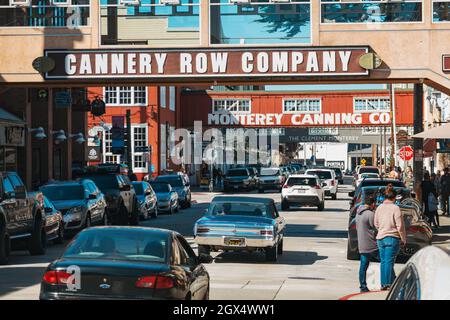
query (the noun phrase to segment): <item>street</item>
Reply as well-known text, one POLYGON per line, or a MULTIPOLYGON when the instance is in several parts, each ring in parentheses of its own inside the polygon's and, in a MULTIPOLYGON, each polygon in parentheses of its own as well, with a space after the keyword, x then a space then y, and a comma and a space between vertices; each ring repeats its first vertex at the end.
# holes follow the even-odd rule
MULTIPOLYGON (((263 254, 229 253, 214 254, 215 262, 206 266, 211 276, 210 299, 295 299, 338 299, 344 296, 358 292, 358 261, 346 260, 347 232, 349 198, 347 193, 351 186, 340 186, 338 200, 326 200, 325 211, 319 212, 314 208, 293 209, 279 213, 286 218, 287 225, 284 253, 276 263, 269 263, 265 261, 263 254)), ((0 267, 0 299, 38 299, 41 278, 46 266, 62 252, 64 245, 50 245, 45 256, 30 256, 27 252, 16 251, 12 253, 11 264, 0 267)), ((193 228, 195 222, 204 212, 213 196, 220 193, 193 192, 193 207, 171 215, 161 215, 156 219, 141 222, 141 225, 175 230, 184 235, 194 249, 193 228)), ((368 289, 379 290, 379 263, 372 263, 368 271, 368 289)), ((279 203, 280 193, 267 193, 263 194, 253 193, 252 196, 261 197, 271 197, 279 203)), ((449 241, 448 233, 435 236, 438 242, 449 241)), ((396 271, 400 271, 404 265, 396 263, 396 271)), ((448 225, 448 218, 442 218, 443 225, 448 225)), ((384 298, 382 294, 377 298, 384 298)))

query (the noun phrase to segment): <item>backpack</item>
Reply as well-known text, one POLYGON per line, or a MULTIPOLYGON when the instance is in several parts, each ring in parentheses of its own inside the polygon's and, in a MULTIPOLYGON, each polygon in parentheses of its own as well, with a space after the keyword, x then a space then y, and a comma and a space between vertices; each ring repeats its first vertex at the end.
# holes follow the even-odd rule
POLYGON ((435 196, 431 191, 428 196, 428 209, 430 212, 437 211, 438 209, 438 202, 435 196))

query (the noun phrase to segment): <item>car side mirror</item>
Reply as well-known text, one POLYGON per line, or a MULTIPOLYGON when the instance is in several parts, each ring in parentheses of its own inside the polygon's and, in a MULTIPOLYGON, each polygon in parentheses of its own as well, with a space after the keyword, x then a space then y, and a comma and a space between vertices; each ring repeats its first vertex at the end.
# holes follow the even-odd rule
POLYGON ((202 253, 198 257, 198 261, 199 263, 203 263, 208 264, 213 262, 214 258, 210 255, 202 253))
POLYGON ((351 197, 354 197, 355 193, 356 192, 352 191, 347 194, 351 197))
POLYGON ((145 191, 145 195, 151 195, 151 191, 150 190, 146 190, 148 191, 145 191))
POLYGON ((26 189, 24 185, 20 185, 22 186, 17 186, 14 188, 15 198, 18 199, 26 199, 26 189))
POLYGON ((89 194, 88 196, 88 200, 94 200, 98 197, 96 195, 92 193, 93 194, 89 194))
POLYGON ((53 211, 51 207, 45 207, 44 209, 45 213, 51 213, 53 211))
POLYGON ((328 185, 324 182, 320 185, 323 187, 327 186, 328 185))

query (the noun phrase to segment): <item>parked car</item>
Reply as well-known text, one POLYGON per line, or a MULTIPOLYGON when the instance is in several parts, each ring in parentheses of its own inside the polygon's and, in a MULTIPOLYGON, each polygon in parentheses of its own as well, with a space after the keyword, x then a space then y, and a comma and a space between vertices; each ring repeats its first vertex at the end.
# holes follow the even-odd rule
POLYGON ((169 183, 174 191, 178 194, 178 200, 180 204, 181 208, 187 208, 191 207, 192 199, 189 181, 182 176, 177 174, 171 175, 164 175, 156 177, 155 182, 162 182, 169 183))
MULTIPOLYGON (((406 259, 410 257, 420 249, 431 244, 432 242, 432 231, 428 223, 423 218, 421 212, 417 210, 417 207, 410 204, 408 200, 411 199, 409 188, 404 188, 394 187, 394 190, 398 193, 396 203, 400 208, 403 214, 407 236, 407 241, 406 246, 401 248, 399 256, 400 259, 406 259)), ((347 259, 352 260, 358 260, 359 258, 357 233, 356 230, 356 218, 357 207, 364 202, 365 197, 371 196, 376 199, 376 207, 384 201, 384 196, 385 186, 380 187, 365 187, 361 189, 361 193, 350 212, 348 232, 347 259)))
POLYGON ((310 175, 307 174, 303 175, 291 175, 283 185, 281 197, 281 204, 282 210, 288 210, 292 205, 303 206, 317 206, 319 211, 324 210, 325 200, 325 193, 323 189, 324 183, 315 175, 310 175))
POLYGON ((339 184, 344 184, 343 175, 341 168, 335 167, 330 167, 331 170, 332 168, 335 172, 336 179, 337 179, 339 184))
POLYGON ((287 179, 292 172, 291 171, 289 167, 287 166, 281 166, 280 169, 282 173, 285 177, 287 179))
POLYGON ((112 224, 129 225, 139 225, 139 208, 136 194, 129 178, 125 173, 127 168, 121 165, 105 164, 86 168, 82 175, 83 178, 92 180, 105 196, 107 207, 107 218, 112 224))
POLYGON ((332 169, 308 169, 305 174, 308 175, 314 175, 318 176, 321 181, 321 187, 322 187, 325 193, 325 196, 331 196, 332 199, 335 200, 337 199, 338 186, 338 182, 335 175, 335 171, 332 169))
POLYGON ((74 233, 79 231, 92 225, 104 225, 108 223, 107 213, 107 206, 105 197, 92 180, 86 179, 75 181, 65 181, 49 183, 41 187, 40 190, 54 205, 57 210, 61 211, 63 218, 64 228, 67 233, 74 233))
POLYGON ((351 191, 347 194, 354 199, 359 193, 361 189, 362 188, 372 186, 380 186, 378 187, 385 186, 392 184, 393 186, 394 187, 398 187, 405 188, 405 185, 402 181, 395 179, 373 178, 365 178, 365 179, 361 181, 355 191, 351 191))
POLYGON ((157 199, 156 195, 151 186, 148 182, 143 181, 137 182, 132 182, 134 188, 138 199, 139 210, 141 219, 146 220, 150 217, 153 218, 157 218, 158 214, 157 199))
POLYGON ((178 195, 176 191, 174 191, 169 183, 153 181, 150 184, 156 195, 157 201, 157 208, 158 212, 167 212, 170 214, 172 214, 179 211, 179 206, 178 195))
POLYGON ((46 225, 47 241, 53 241, 57 244, 61 244, 64 242, 65 232, 63 217, 61 211, 57 210, 53 203, 45 196, 43 196, 43 200, 44 210, 46 218, 46 225))
POLYGON ((217 196, 213 198, 207 210, 206 215, 198 220, 195 224, 194 230, 195 240, 198 245, 199 253, 203 253, 208 254, 212 251, 226 250, 235 251, 265 251, 266 261, 276 261, 278 254, 283 254, 283 238, 285 230, 285 222, 284 218, 280 217, 273 199, 264 198, 246 197, 217 196))
POLYGON ((428 246, 420 250, 411 258, 393 283, 387 297, 387 300, 450 300, 450 246, 446 244, 435 246, 428 246))
POLYGON ((11 247, 11 241, 25 241, 28 251, 33 255, 41 255, 45 254, 47 245, 46 222, 42 199, 42 194, 38 195, 36 193, 28 194, 25 186, 16 172, 0 172, 0 183, 1 187, 0 196, 0 264, 8 264, 11 247))
POLYGON ((254 180, 252 178, 248 169, 246 168, 232 168, 234 169, 229 169, 224 179, 224 190, 225 192, 233 190, 240 190, 244 189, 249 191, 255 188, 254 180))
POLYGON ((210 263, 213 259, 208 255, 196 255, 184 237, 174 231, 144 227, 115 227, 108 226, 87 229, 78 234, 76 238, 70 243, 60 258, 55 260, 47 267, 41 283, 40 300, 105 299, 182 299, 204 300, 209 298, 210 282, 209 275, 202 263, 210 263), (77 266, 80 276, 69 283, 70 270, 72 266, 77 266))
POLYGON ((284 183, 286 179, 284 175, 281 172, 280 168, 276 167, 269 168, 261 168, 260 172, 258 190, 261 194, 266 190, 276 190, 280 192, 284 183))
POLYGON ((380 175, 376 173, 364 173, 358 176, 359 177, 358 180, 355 181, 355 188, 359 188, 358 187, 363 180, 369 178, 380 178, 380 175))
POLYGON ((371 173, 378 174, 379 177, 381 174, 379 168, 374 166, 358 166, 356 169, 355 174, 353 180, 353 184, 356 188, 356 182, 357 180, 361 180, 361 175, 365 173, 371 173))

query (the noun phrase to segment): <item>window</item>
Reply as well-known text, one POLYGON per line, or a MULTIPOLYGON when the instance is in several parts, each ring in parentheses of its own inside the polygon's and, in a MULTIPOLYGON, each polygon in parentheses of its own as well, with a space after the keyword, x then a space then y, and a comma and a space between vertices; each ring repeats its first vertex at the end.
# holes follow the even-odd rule
POLYGON ((141 151, 136 150, 136 148, 140 148, 148 146, 147 137, 147 124, 142 124, 144 125, 132 127, 133 137, 133 171, 138 172, 145 172, 147 168, 147 163, 146 159, 145 154, 141 151))
POLYGON ((3 179, 3 192, 8 195, 13 196, 14 192, 14 188, 10 180, 7 177, 3 179))
POLYGON ((120 86, 116 87, 104 87, 104 97, 106 105, 121 105, 119 106, 134 105, 143 106, 147 105, 147 87, 143 86, 136 87, 126 86, 120 86))
POLYGON ((423 0, 406 0, 400 1, 378 0, 355 0, 350 2, 345 0, 321 0, 321 22, 326 24, 341 23, 387 23, 410 22, 422 22, 422 18, 423 0))
POLYGON ((283 99, 283 113, 321 113, 321 98, 305 99, 301 98, 303 99, 283 99))
POLYGON ((433 0, 433 22, 450 22, 450 1, 439 1, 433 0))
POLYGON ((249 99, 213 99, 212 112, 215 113, 250 113, 251 111, 251 100, 249 99))
POLYGON ((354 98, 354 112, 371 112, 390 111, 390 99, 388 98, 354 98))
POLYGON ((363 127, 362 130, 362 135, 378 135, 385 134, 389 136, 390 136, 391 132, 391 128, 390 126, 386 126, 386 127, 363 127), (384 128, 384 130, 382 129, 384 128))
POLYGON ((72 0, 71 3, 66 4, 61 0, 54 1, 46 0, 29 0, 30 5, 26 5, 25 1, 7 1, 4 0, 0 2, 0 27, 43 27, 48 28, 74 27, 89 26, 90 22, 90 0, 72 0), (23 5, 18 6, 14 5, 19 3, 23 5))
POLYGON ((167 168, 167 137, 166 126, 165 124, 161 124, 160 129, 161 130, 160 133, 161 138, 160 145, 160 154, 161 170, 163 170, 167 168))
POLYGON ((160 90, 160 107, 162 108, 166 108, 166 88, 165 86, 161 86, 159 92, 160 90))
POLYGON ((149 45, 161 47, 187 45, 196 45, 200 44, 200 19, 199 15, 200 9, 199 0, 180 0, 180 5, 165 5, 159 0, 141 0, 129 6, 118 0, 100 0, 100 13, 101 45, 149 45), (116 26, 111 29, 111 25, 116 26))
POLYGON ((272 44, 283 43, 287 44, 306 43, 311 43, 311 15, 310 0, 293 0, 288 3, 273 3, 268 0, 254 0, 250 3, 234 3, 229 0, 210 0, 210 44, 217 44, 239 45, 248 44, 272 44))
POLYGON ((175 106, 176 94, 175 96, 176 91, 174 86, 170 86, 169 89, 169 106, 170 110, 175 111, 175 106))

